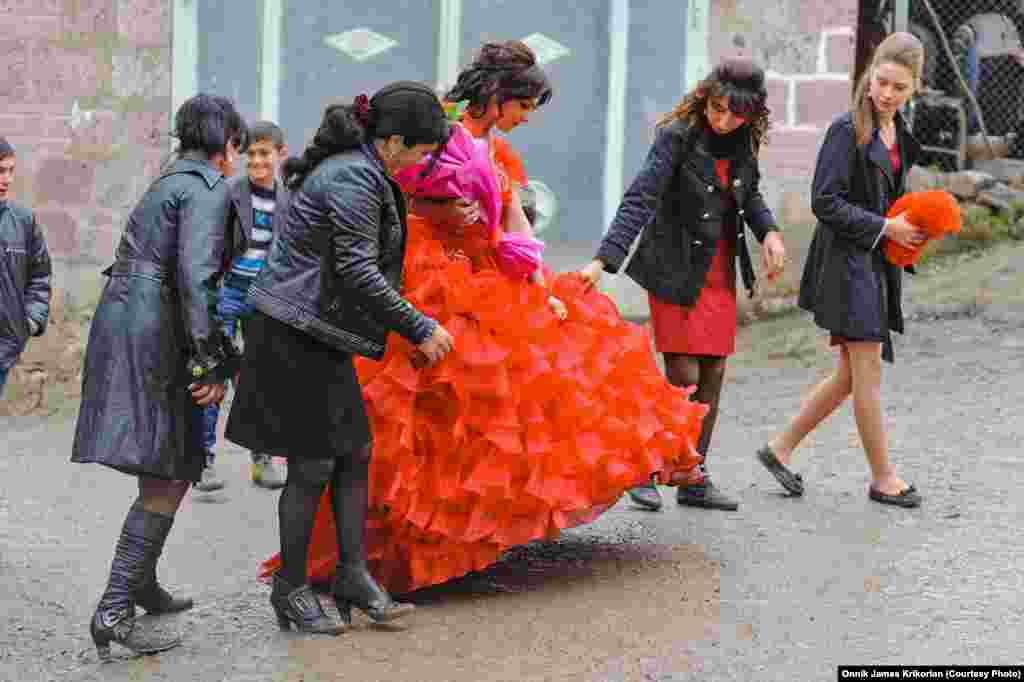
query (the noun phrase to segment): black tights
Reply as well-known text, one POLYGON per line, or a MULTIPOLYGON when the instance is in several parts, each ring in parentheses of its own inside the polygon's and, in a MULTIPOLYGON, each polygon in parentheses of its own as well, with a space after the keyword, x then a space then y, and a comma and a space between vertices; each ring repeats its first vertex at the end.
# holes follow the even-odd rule
POLYGON ((331 483, 331 500, 336 522, 339 559, 342 563, 357 563, 365 561, 364 529, 366 520, 368 500, 368 470, 372 446, 368 446, 334 459, 289 458, 287 481, 279 500, 279 519, 281 542, 281 564, 280 575, 289 585, 297 587, 306 584, 308 551, 316 514, 325 486, 331 483))
POLYGON ((701 356, 672 353, 663 353, 667 378, 672 385, 683 387, 697 385, 697 391, 691 396, 691 400, 708 405, 709 410, 704 419, 701 434, 696 449, 706 458, 718 414, 719 401, 726 370, 726 358, 715 356, 701 356))

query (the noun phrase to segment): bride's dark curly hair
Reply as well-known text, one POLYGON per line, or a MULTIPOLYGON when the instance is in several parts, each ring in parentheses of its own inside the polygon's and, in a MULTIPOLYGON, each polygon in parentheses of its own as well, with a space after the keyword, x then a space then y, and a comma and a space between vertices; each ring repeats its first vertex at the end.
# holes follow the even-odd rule
POLYGON ((445 100, 452 103, 467 102, 467 114, 476 117, 482 117, 492 97, 496 97, 499 108, 507 101, 519 99, 536 99, 536 106, 540 107, 551 99, 553 92, 550 82, 538 63, 532 50, 522 41, 507 41, 500 43, 487 43, 483 45, 477 58, 460 73, 456 83, 445 96, 445 100))

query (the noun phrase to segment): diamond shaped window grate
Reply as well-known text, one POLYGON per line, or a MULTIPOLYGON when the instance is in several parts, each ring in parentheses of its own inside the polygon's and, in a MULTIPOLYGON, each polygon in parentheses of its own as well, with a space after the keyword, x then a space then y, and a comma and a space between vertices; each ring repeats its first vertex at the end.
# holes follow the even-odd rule
POLYGON ((571 50, 564 45, 544 34, 537 32, 524 38, 523 42, 533 50, 540 64, 547 64, 571 54, 571 50))
POLYGON ((388 37, 367 28, 358 28, 341 33, 329 35, 323 39, 326 44, 338 50, 358 62, 364 62, 391 49, 399 43, 388 37))

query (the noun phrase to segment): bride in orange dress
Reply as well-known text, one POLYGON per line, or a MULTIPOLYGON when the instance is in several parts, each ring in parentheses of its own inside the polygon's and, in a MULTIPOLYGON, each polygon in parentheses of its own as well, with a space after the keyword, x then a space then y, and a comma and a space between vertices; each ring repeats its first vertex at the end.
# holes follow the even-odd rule
MULTIPOLYGON (((390 592, 399 593, 439 583, 494 564, 504 550, 533 540, 555 538, 562 529, 588 523, 610 508, 628 488, 648 481, 653 473, 668 483, 672 473, 691 469, 701 458, 694 448, 707 407, 689 401, 687 391, 671 386, 658 371, 646 330, 621 319, 612 300, 586 287, 577 274, 554 275, 544 269, 517 191, 527 182, 522 160, 493 129, 505 132, 526 121, 531 111, 551 98, 551 87, 527 45, 516 41, 485 45, 446 98, 453 103, 469 103, 448 147, 466 149, 475 145, 484 158, 450 170, 448 184, 432 181, 442 172, 446 155, 406 177, 403 187, 412 198, 402 295, 449 330, 456 341, 452 353, 436 366, 419 370, 413 346, 394 334, 382 361, 356 360, 374 437, 366 540, 370 571, 390 592)), ((309 549, 309 581, 328 581, 333 575, 338 556, 330 501, 325 492, 309 549)), ((280 566, 278 554, 262 565, 263 578, 280 566)))

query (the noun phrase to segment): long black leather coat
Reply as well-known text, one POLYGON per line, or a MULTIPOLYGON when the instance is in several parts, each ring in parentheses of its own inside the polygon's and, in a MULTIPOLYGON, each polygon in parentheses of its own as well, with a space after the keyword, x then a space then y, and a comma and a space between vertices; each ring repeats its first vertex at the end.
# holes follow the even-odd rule
POLYGON ((29 318, 35 323, 37 337, 45 332, 48 321, 51 292, 51 263, 44 236, 31 211, 14 203, 0 201, 0 370, 10 368, 24 348, 30 335, 29 318))
POLYGON ((800 307, 813 313, 816 325, 837 335, 852 339, 883 342, 883 358, 891 362, 893 358, 890 331, 903 332, 902 293, 902 269, 885 260, 882 250, 885 238, 881 236, 889 206, 904 192, 906 172, 918 158, 920 146, 899 116, 896 121, 897 138, 900 151, 901 171, 894 174, 887 149, 876 133, 867 145, 857 145, 851 113, 840 116, 831 124, 819 153, 812 188, 812 209, 819 222, 815 230, 804 267, 798 302, 800 307))
POLYGON ((215 318, 216 291, 230 247, 227 224, 229 200, 226 179, 204 159, 190 156, 176 160, 146 192, 131 213, 120 243, 91 326, 83 373, 82 399, 71 461, 100 463, 126 472, 177 480, 199 480, 204 463, 201 416, 187 388, 190 383, 215 377, 233 363, 233 351, 215 318))
POLYGON ((418 311, 400 295, 407 232, 405 203, 398 185, 389 178, 374 150, 366 146, 325 158, 293 194, 280 232, 276 234, 265 266, 250 289, 250 299, 256 309, 339 350, 377 359, 383 356, 387 333, 394 331, 417 345, 432 335, 436 322, 418 311))
POLYGON ((625 272, 640 285, 664 302, 685 306, 693 305, 698 298, 724 229, 736 229, 740 273, 751 296, 757 283, 745 238, 745 223, 760 242, 769 231, 778 229, 759 189, 759 167, 748 135, 730 166, 730 187, 722 187, 707 145, 708 130, 693 127, 681 120, 658 129, 655 141, 642 168, 626 193, 596 256, 604 262, 606 271, 617 272, 638 234, 643 231, 637 250, 625 272), (736 203, 728 200, 730 191, 736 203))

